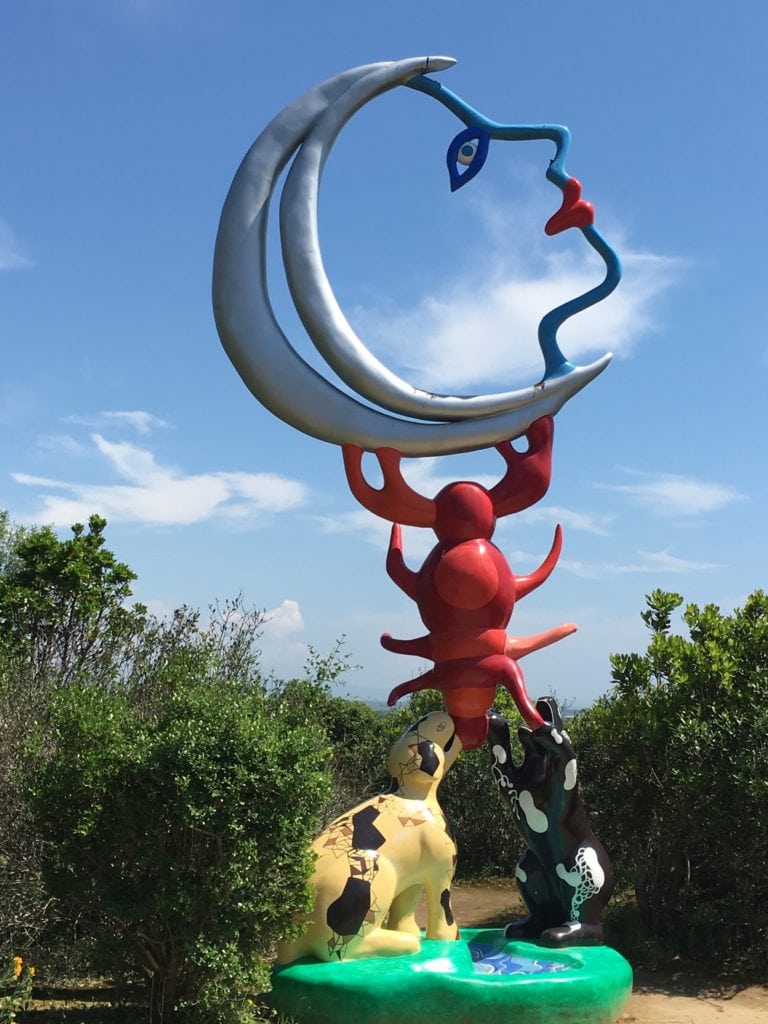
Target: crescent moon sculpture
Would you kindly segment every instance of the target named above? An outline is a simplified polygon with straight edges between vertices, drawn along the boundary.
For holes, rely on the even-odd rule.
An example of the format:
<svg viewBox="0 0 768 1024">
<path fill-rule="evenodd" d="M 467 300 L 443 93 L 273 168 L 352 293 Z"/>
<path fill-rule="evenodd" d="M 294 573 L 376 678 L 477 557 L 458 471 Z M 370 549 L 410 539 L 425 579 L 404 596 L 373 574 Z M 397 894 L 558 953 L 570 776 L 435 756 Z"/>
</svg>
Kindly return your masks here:
<svg viewBox="0 0 768 1024">
<path fill-rule="evenodd" d="M 251 146 L 235 176 L 222 211 L 214 257 L 213 300 L 216 325 L 225 350 L 252 394 L 275 415 L 307 434 L 335 444 L 353 443 L 367 450 L 391 446 L 407 456 L 447 454 L 484 448 L 522 435 L 535 419 L 552 414 L 607 366 L 610 354 L 583 368 L 570 365 L 558 347 L 556 332 L 567 318 L 610 294 L 621 276 L 617 256 L 592 226 L 593 208 L 580 200 L 580 184 L 564 171 L 570 137 L 567 129 L 554 125 L 528 126 L 501 125 L 486 118 L 425 74 L 451 67 L 456 61 L 448 57 L 418 57 L 395 62 L 371 64 L 343 72 L 308 91 L 279 113 Z M 544 378 L 530 387 L 493 395 L 467 396 L 436 395 L 411 386 L 380 363 L 357 337 L 338 305 L 322 264 L 317 223 L 318 194 L 324 163 L 340 130 L 355 112 L 377 95 L 404 83 L 439 100 L 468 126 L 452 144 L 475 136 L 483 142 L 483 160 L 489 138 L 508 140 L 548 138 L 558 147 L 546 176 L 563 191 L 563 206 L 547 225 L 548 234 L 575 225 L 606 262 L 607 274 L 601 285 L 545 315 L 539 327 L 539 341 L 545 364 Z M 371 408 L 340 389 L 314 370 L 294 349 L 277 322 L 269 298 L 266 275 L 267 216 L 277 181 L 293 154 L 297 154 L 284 185 L 279 217 L 283 259 L 291 295 L 309 336 L 328 364 L 358 395 L 387 411 Z M 451 170 L 453 189 L 475 175 L 478 165 L 461 175 Z M 463 151 L 458 163 L 469 162 Z"/>
</svg>

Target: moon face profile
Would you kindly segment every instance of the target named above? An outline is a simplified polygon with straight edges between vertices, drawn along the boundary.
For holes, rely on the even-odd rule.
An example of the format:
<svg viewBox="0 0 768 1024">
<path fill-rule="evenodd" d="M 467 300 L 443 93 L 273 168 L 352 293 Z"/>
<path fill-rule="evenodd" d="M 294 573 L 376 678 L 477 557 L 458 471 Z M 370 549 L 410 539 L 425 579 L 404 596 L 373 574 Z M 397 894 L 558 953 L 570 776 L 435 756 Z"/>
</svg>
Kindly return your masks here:
<svg viewBox="0 0 768 1024">
<path fill-rule="evenodd" d="M 547 374 L 533 386 L 491 395 L 453 396 L 434 394 L 413 387 L 377 360 L 356 335 L 335 298 L 322 261 L 317 220 L 319 189 L 324 164 L 340 130 L 363 105 L 389 89 L 406 83 L 439 99 L 483 139 L 487 152 L 487 138 L 550 138 L 558 142 L 558 153 L 547 176 L 562 189 L 569 179 L 561 167 L 567 147 L 568 131 L 552 126 L 524 129 L 489 122 L 425 74 L 452 67 L 453 57 L 419 57 L 353 68 L 315 86 L 280 112 L 250 147 L 234 178 L 222 211 L 214 255 L 213 300 L 217 330 L 227 354 L 251 393 L 271 412 L 304 433 L 335 444 L 354 443 L 368 450 L 392 446 L 408 457 L 447 454 L 478 449 L 521 436 L 535 419 L 555 412 L 608 365 L 610 354 L 585 367 L 574 367 L 560 354 L 553 335 L 565 318 L 605 296 L 618 283 L 618 260 L 592 227 L 583 233 L 605 260 L 609 272 L 602 286 L 546 315 L 538 332 Z M 292 299 L 309 337 L 330 368 L 372 408 L 337 387 L 310 366 L 293 347 L 276 320 L 267 288 L 267 218 L 277 180 L 293 156 L 293 163 L 284 183 L 280 205 L 280 230 L 284 268 Z M 476 133 L 465 129 L 457 156 L 459 164 L 471 163 L 475 150 L 463 138 Z"/>
</svg>

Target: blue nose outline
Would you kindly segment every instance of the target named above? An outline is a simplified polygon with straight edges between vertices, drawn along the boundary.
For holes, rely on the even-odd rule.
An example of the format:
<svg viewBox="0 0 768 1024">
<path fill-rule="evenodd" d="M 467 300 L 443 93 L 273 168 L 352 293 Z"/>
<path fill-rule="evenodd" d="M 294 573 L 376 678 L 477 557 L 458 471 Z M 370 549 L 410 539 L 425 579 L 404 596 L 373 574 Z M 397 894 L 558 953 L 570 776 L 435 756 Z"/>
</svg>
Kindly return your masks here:
<svg viewBox="0 0 768 1024">
<path fill-rule="evenodd" d="M 544 139 L 555 142 L 556 152 L 546 172 L 546 178 L 562 191 L 570 177 L 564 167 L 571 141 L 570 131 L 564 126 L 554 124 L 524 125 L 503 124 L 487 118 L 437 81 L 425 75 L 417 75 L 407 83 L 408 87 L 431 96 L 449 109 L 468 127 L 454 139 L 448 150 L 448 158 L 455 151 L 453 171 L 450 162 L 451 190 L 455 191 L 477 175 L 487 157 L 487 148 L 476 167 L 482 137 L 486 136 L 486 148 L 491 138 L 506 141 L 529 141 Z M 567 319 L 604 299 L 613 292 L 621 278 L 621 264 L 618 256 L 593 225 L 578 228 L 592 248 L 599 254 L 606 266 L 606 276 L 600 284 L 545 314 L 538 327 L 538 340 L 545 364 L 545 371 L 542 381 L 565 375 L 575 368 L 561 351 L 557 338 L 557 331 Z M 462 144 L 477 139 L 478 151 L 465 172 L 457 172 L 456 161 Z M 454 186 L 454 175 L 459 181 Z"/>
</svg>

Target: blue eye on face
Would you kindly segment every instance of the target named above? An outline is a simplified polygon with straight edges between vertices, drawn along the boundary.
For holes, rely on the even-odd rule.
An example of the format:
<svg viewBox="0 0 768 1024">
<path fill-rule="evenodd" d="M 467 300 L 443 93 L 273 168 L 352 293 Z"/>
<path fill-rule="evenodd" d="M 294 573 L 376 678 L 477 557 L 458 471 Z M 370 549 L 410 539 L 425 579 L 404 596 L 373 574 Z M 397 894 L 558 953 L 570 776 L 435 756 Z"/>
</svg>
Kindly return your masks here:
<svg viewBox="0 0 768 1024">
<path fill-rule="evenodd" d="M 483 128 L 471 126 L 458 134 L 451 143 L 447 152 L 447 162 L 450 180 L 451 191 L 455 191 L 474 177 L 481 169 L 486 159 L 489 146 L 489 135 Z"/>
<path fill-rule="evenodd" d="M 468 165 L 472 163 L 477 151 L 477 142 L 467 142 L 460 149 L 457 158 L 457 162 L 463 165 Z"/>
</svg>

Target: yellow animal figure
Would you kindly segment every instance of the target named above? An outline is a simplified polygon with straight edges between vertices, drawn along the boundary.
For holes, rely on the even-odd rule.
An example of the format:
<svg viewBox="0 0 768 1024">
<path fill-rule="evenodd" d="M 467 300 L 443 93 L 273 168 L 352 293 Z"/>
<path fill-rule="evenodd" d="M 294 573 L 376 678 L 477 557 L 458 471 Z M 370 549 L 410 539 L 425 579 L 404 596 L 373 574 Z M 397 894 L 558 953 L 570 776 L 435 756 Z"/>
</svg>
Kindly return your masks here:
<svg viewBox="0 0 768 1024">
<path fill-rule="evenodd" d="M 393 746 L 387 766 L 393 778 L 391 790 L 363 803 L 332 822 L 312 845 L 317 858 L 311 882 L 316 894 L 313 910 L 308 914 L 306 931 L 296 940 L 279 944 L 278 962 L 288 964 L 303 956 L 313 956 L 323 961 L 417 953 L 420 948 L 420 930 L 413 915 L 422 889 L 426 892 L 428 916 L 426 938 L 452 941 L 459 936 L 450 905 L 450 887 L 456 863 L 456 847 L 436 797 L 439 784 L 462 748 L 451 717 L 443 712 L 433 712 L 412 725 Z"/>
</svg>

